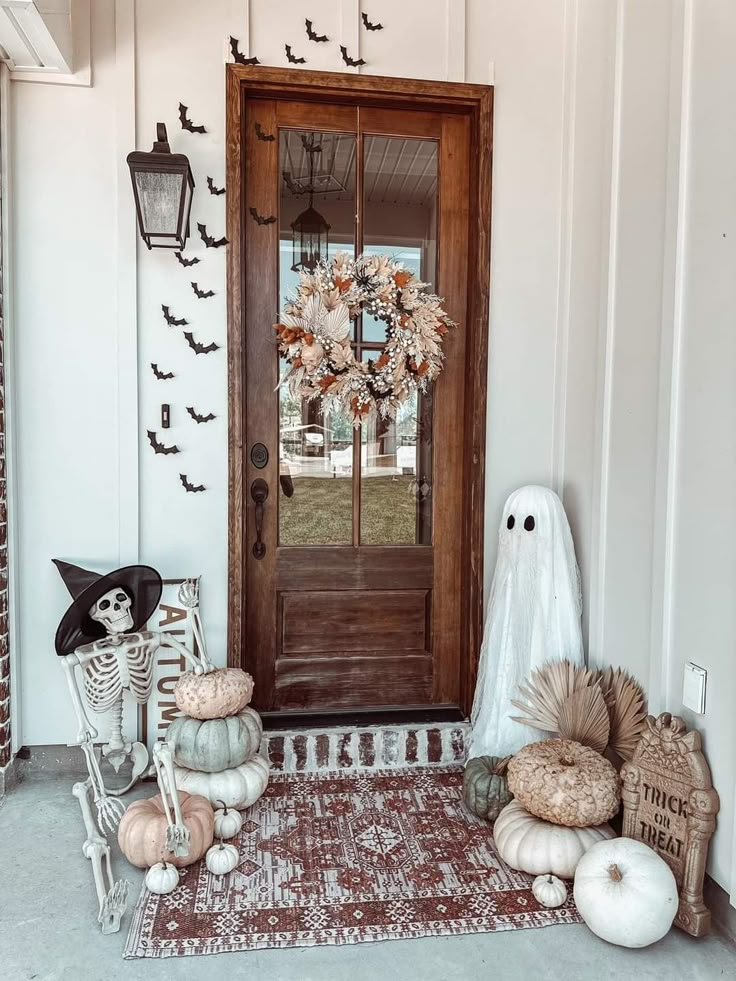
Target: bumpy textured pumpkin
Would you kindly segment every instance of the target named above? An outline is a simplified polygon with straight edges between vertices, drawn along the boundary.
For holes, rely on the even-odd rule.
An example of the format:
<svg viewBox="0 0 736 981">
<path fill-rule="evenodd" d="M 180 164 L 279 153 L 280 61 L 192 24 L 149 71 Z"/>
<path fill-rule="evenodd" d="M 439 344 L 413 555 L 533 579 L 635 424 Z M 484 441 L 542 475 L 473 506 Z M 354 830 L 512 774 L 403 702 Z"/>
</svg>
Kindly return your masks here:
<svg viewBox="0 0 736 981">
<path fill-rule="evenodd" d="M 253 804 L 262 794 L 268 782 L 269 768 L 267 760 L 259 755 L 255 755 L 252 759 L 237 767 L 224 770 L 218 773 L 209 773 L 197 771 L 174 765 L 175 781 L 177 788 L 206 797 L 212 804 L 224 802 L 225 806 L 243 809 Z"/>
<path fill-rule="evenodd" d="M 557 908 L 563 905 L 567 897 L 567 888 L 564 882 L 559 878 L 550 874 L 537 876 L 534 880 L 532 886 L 532 892 L 535 899 L 543 906 L 547 908 Z"/>
<path fill-rule="evenodd" d="M 518 800 L 514 800 L 503 809 L 494 825 L 494 839 L 498 853 L 505 863 L 513 868 L 536 876 L 550 874 L 567 879 L 573 878 L 577 864 L 588 849 L 602 839 L 616 837 L 613 830 L 607 823 L 596 827 L 580 828 L 564 827 L 543 821 L 525 810 Z"/>
<path fill-rule="evenodd" d="M 253 692 L 253 679 L 248 673 L 236 668 L 222 668 L 205 674 L 197 675 L 190 671 L 181 675 L 174 688 L 174 694 L 177 706 L 184 715 L 200 720 L 219 719 L 238 714 L 249 703 Z"/>
<path fill-rule="evenodd" d="M 611 763 L 594 750 L 571 740 L 552 739 L 526 745 L 516 754 L 508 765 L 508 785 L 517 800 L 531 813 L 549 822 L 569 827 L 590 827 L 606 822 L 618 812 L 620 805 L 619 777 Z"/>
<path fill-rule="evenodd" d="M 225 875 L 234 869 L 237 865 L 239 861 L 239 852 L 237 847 L 232 844 L 224 844 L 221 840 L 218 845 L 213 845 L 208 851 L 206 855 L 206 864 L 208 871 L 216 875 Z"/>
<path fill-rule="evenodd" d="M 594 845 L 580 861 L 575 874 L 574 897 L 577 908 L 588 927 L 599 937 L 611 943 L 627 947 L 639 948 L 655 943 L 669 931 L 678 909 L 678 892 L 674 875 L 665 861 L 647 845 L 634 839 L 618 838 Z"/>
<path fill-rule="evenodd" d="M 494 821 L 504 806 L 513 799 L 513 794 L 509 790 L 505 773 L 506 767 L 511 757 L 482 756 L 470 759 L 466 764 L 463 782 L 463 796 L 466 806 L 475 814 L 486 820 Z"/>
<path fill-rule="evenodd" d="M 240 765 L 258 751 L 262 734 L 262 725 L 260 717 L 252 708 L 246 707 L 239 714 L 219 719 L 201 720 L 196 718 L 182 717 L 173 720 L 167 731 L 167 739 L 174 747 L 174 759 L 177 764 L 193 769 L 208 772 L 217 772 Z"/>
<path fill-rule="evenodd" d="M 164 895 L 172 892 L 178 884 L 179 880 L 179 873 L 177 868 L 172 864 L 164 862 L 159 862 L 152 866 L 148 871 L 145 877 L 145 884 L 149 891 L 158 895 Z"/>
<path fill-rule="evenodd" d="M 132 865 L 141 868 L 152 866 L 162 859 L 180 868 L 191 865 L 203 856 L 212 843 L 214 831 L 214 813 L 209 801 L 202 796 L 191 796 L 187 793 L 180 793 L 179 798 L 184 822 L 190 833 L 189 855 L 175 856 L 166 850 L 167 820 L 160 795 L 131 803 L 121 819 L 118 831 L 118 840 L 121 850 Z"/>
</svg>

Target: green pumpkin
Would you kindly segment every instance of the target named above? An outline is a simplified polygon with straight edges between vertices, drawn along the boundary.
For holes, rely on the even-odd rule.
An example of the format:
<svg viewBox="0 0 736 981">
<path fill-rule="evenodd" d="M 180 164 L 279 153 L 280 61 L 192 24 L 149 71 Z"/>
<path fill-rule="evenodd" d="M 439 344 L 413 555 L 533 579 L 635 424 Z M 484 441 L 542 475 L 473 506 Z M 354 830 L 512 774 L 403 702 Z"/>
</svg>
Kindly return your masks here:
<svg viewBox="0 0 736 981">
<path fill-rule="evenodd" d="M 251 707 L 246 707 L 239 714 L 219 719 L 201 720 L 185 716 L 174 719 L 168 728 L 167 739 L 174 746 L 174 763 L 187 768 L 204 772 L 213 773 L 239 766 L 249 759 L 258 751 L 262 734 L 262 724 L 259 716 Z"/>
<path fill-rule="evenodd" d="M 473 813 L 486 820 L 494 821 L 500 812 L 513 798 L 513 794 L 509 791 L 505 774 L 506 767 L 511 757 L 502 757 L 485 756 L 470 759 L 466 765 L 463 784 L 463 798 L 466 805 Z"/>
</svg>

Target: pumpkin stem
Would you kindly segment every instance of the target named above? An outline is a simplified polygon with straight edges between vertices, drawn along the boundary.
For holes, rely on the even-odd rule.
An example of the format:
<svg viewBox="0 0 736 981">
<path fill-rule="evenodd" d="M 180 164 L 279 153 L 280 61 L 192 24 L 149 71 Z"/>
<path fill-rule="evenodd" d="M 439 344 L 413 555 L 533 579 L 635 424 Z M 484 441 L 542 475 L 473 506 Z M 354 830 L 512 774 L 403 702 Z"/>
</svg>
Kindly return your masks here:
<svg viewBox="0 0 736 981">
<path fill-rule="evenodd" d="M 619 882 L 622 880 L 623 876 L 618 866 L 614 863 L 608 867 L 607 871 L 611 879 L 615 882 Z"/>
<path fill-rule="evenodd" d="M 222 804 L 223 808 L 224 814 L 228 814 L 228 809 L 226 804 L 224 801 L 217 799 L 219 800 L 216 800 L 217 803 Z"/>
<path fill-rule="evenodd" d="M 493 775 L 500 776 L 506 771 L 508 764 L 512 758 L 512 755 L 507 755 L 499 760 L 496 764 L 492 771 Z"/>
</svg>

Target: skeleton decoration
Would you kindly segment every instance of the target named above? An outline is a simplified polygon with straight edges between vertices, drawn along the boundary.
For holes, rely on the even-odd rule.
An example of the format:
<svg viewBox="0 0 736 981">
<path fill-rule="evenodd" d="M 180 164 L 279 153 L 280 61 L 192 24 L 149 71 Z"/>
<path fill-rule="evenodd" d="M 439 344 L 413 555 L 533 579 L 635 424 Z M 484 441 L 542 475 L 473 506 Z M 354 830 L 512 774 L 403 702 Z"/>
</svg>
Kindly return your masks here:
<svg viewBox="0 0 736 981">
<path fill-rule="evenodd" d="M 561 501 L 551 489 L 539 486 L 526 486 L 511 494 L 505 503 L 498 538 L 498 556 L 489 600 L 473 707 L 471 757 L 487 755 L 504 756 L 515 753 L 525 744 L 543 738 L 544 734 L 512 720 L 511 699 L 517 696 L 517 685 L 548 660 L 566 658 L 578 665 L 584 661 L 581 625 L 581 602 L 580 579 L 571 532 Z"/>
<path fill-rule="evenodd" d="M 123 738 L 123 708 L 125 692 L 138 704 L 146 703 L 151 695 L 154 655 L 161 646 L 170 647 L 184 658 L 194 672 L 201 675 L 214 669 L 206 654 L 199 613 L 197 585 L 185 581 L 180 590 L 181 603 L 191 608 L 200 655 L 199 659 L 170 634 L 162 634 L 142 629 L 159 603 L 162 585 L 161 576 L 148 566 L 129 566 L 104 576 L 55 559 L 55 563 L 74 600 L 56 630 L 56 653 L 61 657 L 78 723 L 77 742 L 84 754 L 88 771 L 87 780 L 74 784 L 73 793 L 79 801 L 87 834 L 82 853 L 91 860 L 99 908 L 98 917 L 103 933 L 117 932 L 127 901 L 127 881 L 113 879 L 107 833 L 114 833 L 126 807 L 120 798 L 144 776 L 156 776 L 168 819 L 167 848 L 176 855 L 188 855 L 189 832 L 183 821 L 174 780 L 172 750 L 166 743 L 155 746 L 153 766 L 145 744 Z M 131 777 L 123 787 L 107 788 L 99 765 L 103 757 L 117 773 L 128 760 L 131 765 Z M 86 712 L 110 715 L 109 737 L 98 758 L 94 744 L 99 734 Z"/>
</svg>

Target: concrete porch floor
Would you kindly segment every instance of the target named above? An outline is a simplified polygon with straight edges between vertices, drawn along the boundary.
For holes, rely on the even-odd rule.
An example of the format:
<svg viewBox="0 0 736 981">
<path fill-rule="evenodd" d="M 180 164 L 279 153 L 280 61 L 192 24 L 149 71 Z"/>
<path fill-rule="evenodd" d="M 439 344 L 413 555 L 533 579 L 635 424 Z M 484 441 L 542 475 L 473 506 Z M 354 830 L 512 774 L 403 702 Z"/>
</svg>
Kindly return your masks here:
<svg viewBox="0 0 736 981">
<path fill-rule="evenodd" d="M 582 925 L 497 933 L 324 947 L 283 949 L 180 958 L 125 961 L 121 958 L 132 909 L 140 889 L 142 874 L 129 866 L 114 848 L 114 872 L 131 882 L 129 905 L 120 934 L 102 937 L 96 922 L 96 907 L 90 866 L 81 853 L 83 826 L 76 800 L 71 795 L 71 777 L 48 773 L 30 776 L 7 795 L 0 808 L 0 978 L 4 981 L 99 981 L 137 979 L 218 979 L 224 976 L 266 978 L 270 981 L 322 981 L 326 979 L 428 981 L 477 978 L 591 981 L 636 977 L 637 981 L 674 977 L 696 981 L 736 977 L 736 948 L 718 935 L 696 941 L 675 930 L 656 946 L 640 951 L 617 948 L 600 941 Z M 153 788 L 148 784 L 140 795 L 149 797 Z"/>
</svg>

